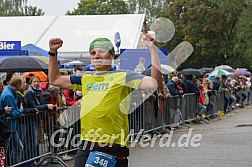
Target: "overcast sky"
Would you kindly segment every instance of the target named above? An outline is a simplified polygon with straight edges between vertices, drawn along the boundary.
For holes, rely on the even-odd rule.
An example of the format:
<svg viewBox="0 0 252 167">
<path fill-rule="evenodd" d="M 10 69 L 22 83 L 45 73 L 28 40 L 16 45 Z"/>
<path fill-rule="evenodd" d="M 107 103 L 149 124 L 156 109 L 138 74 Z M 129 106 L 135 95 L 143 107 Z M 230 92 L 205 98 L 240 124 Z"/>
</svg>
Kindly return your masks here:
<svg viewBox="0 0 252 167">
<path fill-rule="evenodd" d="M 27 3 L 28 7 L 29 5 L 36 6 L 44 11 L 46 16 L 57 16 L 66 15 L 64 14 L 68 11 L 66 10 L 73 11 L 74 8 L 77 8 L 78 4 L 81 1 L 79 0 L 28 0 Z"/>
</svg>

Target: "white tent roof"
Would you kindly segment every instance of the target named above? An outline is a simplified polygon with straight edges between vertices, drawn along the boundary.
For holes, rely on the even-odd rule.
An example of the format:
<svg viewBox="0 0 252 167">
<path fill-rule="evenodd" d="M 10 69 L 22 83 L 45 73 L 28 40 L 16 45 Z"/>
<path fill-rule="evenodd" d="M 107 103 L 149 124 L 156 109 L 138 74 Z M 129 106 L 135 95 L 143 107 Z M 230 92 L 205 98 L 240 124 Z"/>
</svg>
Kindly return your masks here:
<svg viewBox="0 0 252 167">
<path fill-rule="evenodd" d="M 124 15 L 89 15 L 67 16 L 42 16 L 20 17 L 0 17 L 1 32 L 0 35 L 0 41 L 21 41 L 22 46 L 31 43 L 35 45 L 44 49 L 48 50 L 48 42 L 50 38 L 58 37 L 64 40 L 63 47 L 58 51 L 61 53 L 73 53 L 77 52 L 86 53 L 88 52 L 89 44 L 94 38 L 101 37 L 105 37 L 109 38 L 114 43 L 114 36 L 115 32 L 119 32 L 121 36 L 121 48 L 128 49 L 132 49 L 137 48 L 138 43 L 141 31 L 145 16 L 144 14 L 126 14 Z"/>
</svg>

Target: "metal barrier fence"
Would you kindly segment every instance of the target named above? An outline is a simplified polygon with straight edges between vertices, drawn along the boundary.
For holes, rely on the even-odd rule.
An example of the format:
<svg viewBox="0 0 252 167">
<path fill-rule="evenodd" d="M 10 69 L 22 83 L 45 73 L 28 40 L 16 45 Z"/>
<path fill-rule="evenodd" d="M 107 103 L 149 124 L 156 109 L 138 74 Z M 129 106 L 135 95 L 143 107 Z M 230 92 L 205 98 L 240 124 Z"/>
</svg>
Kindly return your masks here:
<svg viewBox="0 0 252 167">
<path fill-rule="evenodd" d="M 37 114 L 30 114 L 19 116 L 21 117 L 9 118 L 7 119 L 8 125 L 12 131 L 11 137 L 5 142 L 6 158 L 6 165 L 13 167 L 24 165 L 22 166 L 38 166 L 45 162 L 44 166 L 49 163 L 56 163 L 62 166 L 68 166 L 61 160 L 60 156 L 69 152 L 74 151 L 78 149 L 78 143 L 80 143 L 80 126 L 80 122 L 78 121 L 66 128 L 62 126 L 59 122 L 60 117 L 59 114 L 67 108 L 61 108 L 57 111 L 44 111 Z M 66 121 L 76 120 L 81 117 L 79 115 L 80 107 L 77 107 L 66 113 L 69 113 L 68 118 L 63 120 Z M 78 111 L 74 111 L 74 109 L 78 109 Z"/>
<path fill-rule="evenodd" d="M 11 136 L 8 141 L 7 140 L 5 144 L 6 152 L 6 164 L 9 166 L 19 166 L 22 164 L 29 164 L 33 161 L 37 160 L 45 156 L 50 155 L 49 147 L 49 143 L 45 140 L 45 136 L 51 133 L 49 128 L 50 122 L 45 121 L 49 119 L 49 115 L 45 112 L 41 112 L 37 114 L 22 115 L 24 116 L 12 118 L 8 118 L 8 125 L 12 131 Z"/>
<path fill-rule="evenodd" d="M 22 117 L 8 118 L 9 127 L 13 128 L 12 136 L 6 144 L 7 166 L 18 166 L 35 163 L 37 160 L 41 164 L 45 160 L 49 160 L 49 163 L 57 163 L 63 166 L 68 166 L 62 161 L 60 156 L 69 152 L 77 150 L 81 141 L 80 132 L 80 105 L 68 108 L 62 108 L 57 111 L 51 112 L 45 111 L 38 114 L 23 115 Z M 194 94 L 186 94 L 182 96 L 173 96 L 166 99 L 149 96 L 151 97 L 145 100 L 141 93 L 131 100 L 131 109 L 133 112 L 128 115 L 130 129 L 134 129 L 133 135 L 139 133 L 143 128 L 145 133 L 158 130 L 164 130 L 169 126 L 178 125 L 193 120 L 198 112 L 198 105 L 197 96 Z M 218 95 L 212 95 L 209 100 L 211 104 L 206 113 L 209 116 L 217 114 L 218 110 L 223 111 L 224 101 L 224 92 L 218 92 Z M 67 111 L 60 115 L 59 114 L 66 110 Z"/>
</svg>

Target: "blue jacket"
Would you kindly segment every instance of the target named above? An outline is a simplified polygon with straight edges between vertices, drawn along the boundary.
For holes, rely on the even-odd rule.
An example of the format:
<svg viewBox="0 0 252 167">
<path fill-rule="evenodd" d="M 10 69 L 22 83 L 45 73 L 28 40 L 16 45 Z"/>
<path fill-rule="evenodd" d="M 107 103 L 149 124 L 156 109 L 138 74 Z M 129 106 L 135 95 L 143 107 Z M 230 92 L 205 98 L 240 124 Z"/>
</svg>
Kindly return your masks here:
<svg viewBox="0 0 252 167">
<path fill-rule="evenodd" d="M 184 84 L 185 84 L 187 88 L 187 92 L 184 93 L 195 93 L 195 91 L 193 83 L 189 80 L 185 79 L 187 80 L 184 80 Z"/>
<path fill-rule="evenodd" d="M 12 108 L 9 114 L 6 114 L 6 116 L 12 117 L 16 117 L 22 115 L 23 111 L 23 109 L 18 109 L 18 99 L 16 93 L 10 85 L 8 85 L 6 89 L 2 92 L 1 97 L 0 104 L 0 108 L 3 108 L 7 106 L 12 107 Z M 8 123 L 9 128 L 13 131 L 11 132 L 15 132 L 18 124 L 17 119 L 11 119 Z"/>
<path fill-rule="evenodd" d="M 48 109 L 47 104 L 46 104 L 42 95 L 42 93 L 37 96 L 35 96 L 35 94 L 30 90 L 28 90 L 25 95 L 25 98 L 27 102 L 27 104 L 29 107 L 30 108 L 36 108 L 40 111 L 46 110 Z"/>
<path fill-rule="evenodd" d="M 171 95 L 174 96 L 179 94 L 176 83 L 175 82 L 171 80 L 172 81 L 169 81 L 166 85 L 168 88 Z"/>
</svg>

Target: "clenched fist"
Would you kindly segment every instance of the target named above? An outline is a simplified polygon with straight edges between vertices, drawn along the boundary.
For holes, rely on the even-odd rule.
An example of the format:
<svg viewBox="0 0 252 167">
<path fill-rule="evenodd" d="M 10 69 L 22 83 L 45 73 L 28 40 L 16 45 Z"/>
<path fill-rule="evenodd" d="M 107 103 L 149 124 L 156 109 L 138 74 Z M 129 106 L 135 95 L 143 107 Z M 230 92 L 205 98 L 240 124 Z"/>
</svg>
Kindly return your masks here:
<svg viewBox="0 0 252 167">
<path fill-rule="evenodd" d="M 144 39 L 145 45 L 149 48 L 156 48 L 155 42 L 157 41 L 155 41 L 156 37 L 156 36 L 152 34 L 144 34 L 143 41 Z"/>
<path fill-rule="evenodd" d="M 49 40 L 49 44 L 50 52 L 55 53 L 57 52 L 57 48 L 58 49 L 62 46 L 63 42 L 60 38 L 53 38 Z"/>
</svg>

